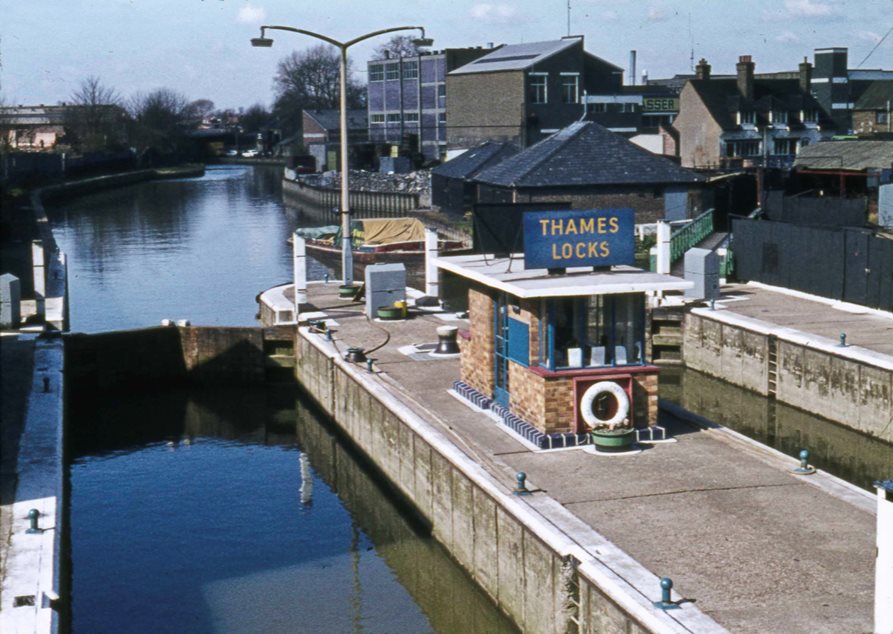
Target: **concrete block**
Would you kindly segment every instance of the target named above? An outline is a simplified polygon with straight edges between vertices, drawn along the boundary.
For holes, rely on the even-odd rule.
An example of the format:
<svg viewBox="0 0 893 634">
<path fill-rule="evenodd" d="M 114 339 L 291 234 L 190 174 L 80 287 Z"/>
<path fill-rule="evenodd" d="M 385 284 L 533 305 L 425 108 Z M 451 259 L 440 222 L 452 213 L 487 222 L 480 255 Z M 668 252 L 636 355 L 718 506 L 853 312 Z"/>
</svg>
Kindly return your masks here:
<svg viewBox="0 0 893 634">
<path fill-rule="evenodd" d="M 415 471 L 414 477 L 416 496 L 416 502 L 420 510 L 426 518 L 433 519 L 432 482 L 432 449 L 422 438 L 414 434 L 413 439 L 414 443 Z"/>
<path fill-rule="evenodd" d="M 457 470 L 453 469 L 452 486 L 452 527 L 453 543 L 452 554 L 461 565 L 467 569 L 472 569 L 474 560 L 474 545 L 475 539 L 474 518 L 473 486 L 467 477 Z"/>
<path fill-rule="evenodd" d="M 375 318 L 377 309 L 386 306 L 392 306 L 394 302 L 406 299 L 406 271 L 403 263 L 393 263 L 391 264 L 377 264 L 367 266 L 365 270 L 365 280 L 366 314 L 370 319 Z"/>
<path fill-rule="evenodd" d="M 524 563 L 522 546 L 523 530 L 516 520 L 499 507 L 497 507 L 498 552 L 496 561 L 498 574 L 497 599 L 500 607 L 523 628 L 524 618 Z"/>
<path fill-rule="evenodd" d="M 684 291 L 685 298 L 710 300 L 719 297 L 719 281 L 720 259 L 718 255 L 711 250 L 698 248 L 691 248 L 684 254 L 684 278 L 695 283 L 693 288 Z"/>
<path fill-rule="evenodd" d="M 491 591 L 498 587 L 498 561 L 497 504 L 485 493 L 476 487 L 473 492 L 475 538 L 474 543 L 472 574 L 480 586 Z"/>
<path fill-rule="evenodd" d="M 6 273 L 0 276 L 0 329 L 17 329 L 21 322 L 21 286 L 20 281 L 16 276 Z"/>
<path fill-rule="evenodd" d="M 536 632 L 548 632 L 555 631 L 556 606 L 553 601 L 555 593 L 553 570 L 553 557 L 551 551 L 538 539 L 529 532 L 525 531 L 523 540 L 524 554 L 524 618 L 523 627 L 525 631 Z"/>
<path fill-rule="evenodd" d="M 432 506 L 433 531 L 438 540 L 442 542 L 448 549 L 452 550 L 453 544 L 452 517 L 453 510 L 452 505 L 452 476 L 453 466 L 445 458 L 435 451 L 432 451 L 431 462 Z"/>
</svg>

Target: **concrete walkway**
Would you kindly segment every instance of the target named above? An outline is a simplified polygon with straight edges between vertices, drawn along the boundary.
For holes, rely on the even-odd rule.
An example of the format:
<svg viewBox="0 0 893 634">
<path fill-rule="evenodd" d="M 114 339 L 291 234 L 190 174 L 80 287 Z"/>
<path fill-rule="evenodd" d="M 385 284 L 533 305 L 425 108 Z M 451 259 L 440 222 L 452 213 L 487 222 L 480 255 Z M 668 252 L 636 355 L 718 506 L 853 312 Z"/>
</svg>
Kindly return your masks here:
<svg viewBox="0 0 893 634">
<path fill-rule="evenodd" d="M 752 283 L 724 285 L 717 305 L 730 312 L 825 338 L 836 344 L 841 333 L 845 333 L 847 346 L 858 346 L 893 358 L 893 314 L 832 300 L 810 296 L 797 292 Z"/>
<path fill-rule="evenodd" d="M 436 326 L 462 323 L 415 310 L 405 322 L 369 322 L 362 314 L 362 306 L 337 299 L 337 284 L 310 286 L 310 301 L 336 323 L 336 345 L 342 350 L 352 345 L 375 350 L 377 379 L 422 417 L 436 425 L 509 491 L 514 485 L 514 473 L 524 470 L 535 493 L 527 504 L 549 521 L 549 504 L 559 504 L 581 521 L 580 528 L 557 527 L 579 544 L 591 544 L 597 531 L 657 576 L 672 576 L 677 592 L 731 632 L 867 632 L 872 630 L 875 535 L 874 496 L 822 473 L 807 477 L 792 475 L 795 461 L 725 429 L 705 429 L 664 414 L 661 421 L 678 442 L 654 445 L 630 456 L 597 456 L 584 448 L 546 452 L 535 450 L 485 413 L 471 408 L 448 391 L 459 374 L 458 360 L 434 359 L 424 354 L 405 355 L 407 345 L 436 342 Z M 629 578 L 630 571 L 617 569 L 619 575 Z"/>
</svg>

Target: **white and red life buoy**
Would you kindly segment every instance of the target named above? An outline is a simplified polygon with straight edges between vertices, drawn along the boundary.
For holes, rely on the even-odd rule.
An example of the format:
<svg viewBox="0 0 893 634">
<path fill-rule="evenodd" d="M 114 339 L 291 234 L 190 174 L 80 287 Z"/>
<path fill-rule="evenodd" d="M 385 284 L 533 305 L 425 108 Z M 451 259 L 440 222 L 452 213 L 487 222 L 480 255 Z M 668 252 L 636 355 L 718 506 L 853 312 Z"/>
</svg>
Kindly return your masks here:
<svg viewBox="0 0 893 634">
<path fill-rule="evenodd" d="M 630 404 L 628 395 L 620 384 L 610 381 L 600 381 L 589 386 L 582 395 L 579 406 L 582 419 L 590 428 L 598 428 L 605 427 L 612 429 L 626 421 L 629 413 Z M 598 417 L 593 407 L 597 398 L 605 393 L 615 400 L 616 406 L 613 410 L 613 415 L 604 419 Z"/>
</svg>

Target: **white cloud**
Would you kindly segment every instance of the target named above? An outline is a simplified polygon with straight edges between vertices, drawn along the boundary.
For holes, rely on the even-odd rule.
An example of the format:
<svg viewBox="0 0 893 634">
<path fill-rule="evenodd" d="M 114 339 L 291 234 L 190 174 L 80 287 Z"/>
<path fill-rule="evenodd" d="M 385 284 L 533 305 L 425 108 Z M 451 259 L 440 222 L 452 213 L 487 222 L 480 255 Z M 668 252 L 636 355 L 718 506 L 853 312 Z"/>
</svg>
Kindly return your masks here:
<svg viewBox="0 0 893 634">
<path fill-rule="evenodd" d="M 604 11 L 601 16 L 603 21 L 609 22 L 613 22 L 619 19 L 618 13 L 612 10 Z"/>
<path fill-rule="evenodd" d="M 653 6 L 648 10 L 647 17 L 648 21 L 657 22 L 666 20 L 670 17 L 667 12 L 663 7 L 657 6 Z"/>
<path fill-rule="evenodd" d="M 883 38 L 880 34 L 869 31 L 859 31 L 856 35 L 858 39 L 872 43 L 876 44 Z"/>
<path fill-rule="evenodd" d="M 512 6 L 508 4 L 501 4 L 481 3 L 473 6 L 470 10 L 470 14 L 472 18 L 486 22 L 500 23 L 501 22 L 507 22 L 516 15 L 516 9 Z"/>
<path fill-rule="evenodd" d="M 788 14 L 793 17 L 824 17 L 833 15 L 834 11 L 831 5 L 813 0 L 785 0 L 784 4 Z"/>
<path fill-rule="evenodd" d="M 794 33 L 792 31 L 786 30 L 774 38 L 775 41 L 781 43 L 795 43 L 800 42 L 800 38 Z"/>
<path fill-rule="evenodd" d="M 239 11 L 237 17 L 237 21 L 241 23 L 256 24 L 263 22 L 266 17 L 266 13 L 264 9 L 253 5 L 247 2 Z"/>
</svg>

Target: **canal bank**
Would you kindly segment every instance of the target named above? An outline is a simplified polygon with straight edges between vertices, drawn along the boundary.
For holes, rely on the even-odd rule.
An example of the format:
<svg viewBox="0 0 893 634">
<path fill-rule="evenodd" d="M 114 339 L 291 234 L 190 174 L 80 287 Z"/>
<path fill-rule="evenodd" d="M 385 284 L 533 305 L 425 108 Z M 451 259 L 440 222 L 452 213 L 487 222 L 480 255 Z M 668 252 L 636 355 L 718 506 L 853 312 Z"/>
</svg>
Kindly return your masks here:
<svg viewBox="0 0 893 634">
<path fill-rule="evenodd" d="M 677 442 L 652 446 L 634 456 L 597 457 L 584 449 L 538 452 L 487 414 L 459 401 L 449 390 L 458 372 L 458 361 L 400 352 L 417 343 L 437 340 L 433 330 L 450 317 L 414 312 L 411 320 L 396 324 L 368 323 L 359 305 L 337 299 L 337 285 L 309 285 L 310 308 L 326 313 L 328 330 L 299 328 L 296 374 L 303 387 L 432 525 L 433 534 L 523 631 L 548 632 L 579 624 L 582 631 L 745 631 L 868 631 L 871 627 L 875 502 L 870 494 L 822 473 L 810 480 L 793 474 L 797 461 L 720 429 L 693 428 L 665 413 L 660 420 Z M 653 605 L 660 597 L 659 578 L 673 577 L 681 608 L 664 612 Z M 376 350 L 373 371 L 342 358 L 348 346 Z M 525 471 L 532 496 L 512 496 L 518 471 Z"/>
</svg>

